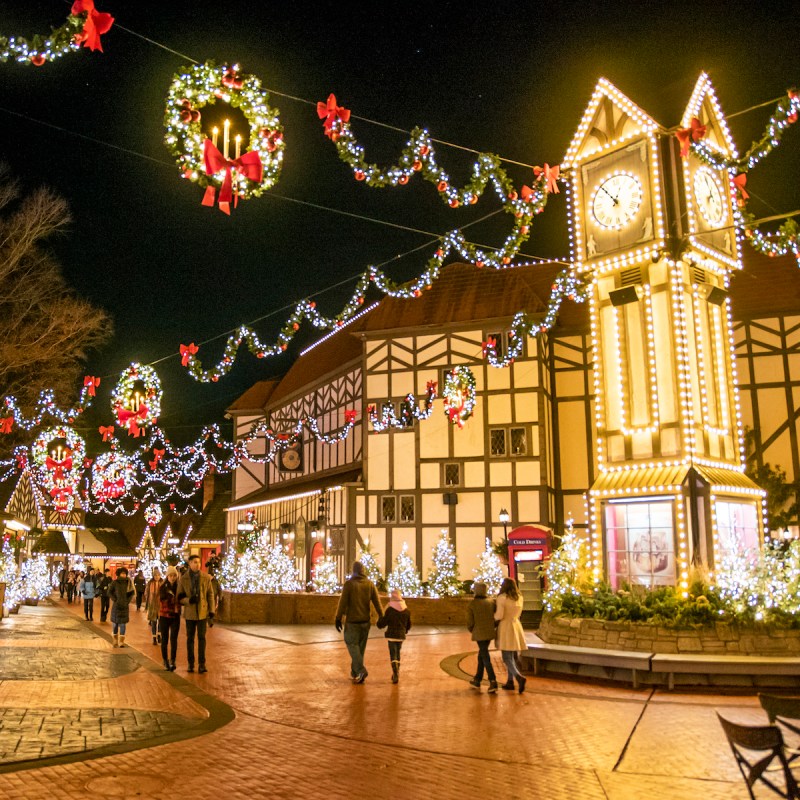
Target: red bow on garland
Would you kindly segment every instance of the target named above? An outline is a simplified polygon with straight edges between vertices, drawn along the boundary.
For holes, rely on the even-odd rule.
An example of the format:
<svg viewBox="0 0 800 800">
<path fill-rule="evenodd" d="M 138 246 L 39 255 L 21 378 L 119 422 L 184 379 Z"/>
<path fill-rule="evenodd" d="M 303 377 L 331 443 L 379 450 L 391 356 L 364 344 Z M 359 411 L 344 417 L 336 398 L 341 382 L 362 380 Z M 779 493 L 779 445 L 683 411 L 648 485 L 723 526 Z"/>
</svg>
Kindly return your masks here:
<svg viewBox="0 0 800 800">
<path fill-rule="evenodd" d="M 356 419 L 357 413 L 355 410 L 345 410 L 344 414 L 345 418 L 345 424 L 354 424 Z"/>
<path fill-rule="evenodd" d="M 263 176 L 263 166 L 259 153 L 255 151 L 246 152 L 240 157 L 232 161 L 225 158 L 216 147 L 210 139 L 204 139 L 204 158 L 206 174 L 213 175 L 225 169 L 225 176 L 219 194 L 219 200 L 218 204 L 221 211 L 230 215 L 230 202 L 234 196 L 232 190 L 232 173 L 234 169 L 246 178 L 256 183 L 261 183 Z M 214 186 L 208 186 L 202 202 L 203 206 L 214 206 L 215 190 Z M 235 196 L 234 205 L 238 204 L 238 192 Z"/>
<path fill-rule="evenodd" d="M 56 461 L 49 456 L 45 460 L 45 465 L 47 469 L 54 472 L 54 478 L 56 481 L 65 479 L 65 471 L 68 471 L 72 469 L 73 463 L 71 456 L 68 456 L 61 461 Z"/>
<path fill-rule="evenodd" d="M 181 357 L 181 366 L 186 367 L 191 357 L 197 353 L 199 348 L 192 342 L 188 345 L 181 344 L 179 349 Z"/>
<path fill-rule="evenodd" d="M 54 498 L 57 503 L 62 503 L 66 501 L 66 496 L 71 496 L 73 493 L 73 487 L 69 486 L 54 486 L 49 493 Z"/>
<path fill-rule="evenodd" d="M 141 405 L 139 410 L 136 412 L 121 408 L 117 410 L 117 417 L 120 425 L 128 428 L 129 435 L 137 438 L 142 435 L 142 424 L 149 412 L 147 405 Z"/>
<path fill-rule="evenodd" d="M 323 128 L 326 136 L 332 137 L 335 132 L 333 129 L 334 124 L 338 121 L 345 123 L 349 122 L 351 114 L 350 110 L 343 107 L 337 106 L 336 98 L 334 94 L 330 94 L 326 102 L 318 102 L 317 107 L 317 111 L 319 118 L 324 120 Z"/>
<path fill-rule="evenodd" d="M 14 421 L 14 416 L 8 416 L 10 417 L 0 418 L 0 434 L 9 434 L 12 429 Z"/>
<path fill-rule="evenodd" d="M 110 497 L 119 497 L 124 491 L 124 478 L 120 478 L 115 481 L 111 481 L 107 479 L 104 479 L 103 484 L 104 489 L 107 490 L 107 495 Z"/>
<path fill-rule="evenodd" d="M 88 389 L 88 395 L 92 397 L 96 397 L 96 388 L 99 387 L 101 380 L 99 377 L 87 376 L 84 379 L 84 387 Z"/>
<path fill-rule="evenodd" d="M 737 189 L 742 200 L 745 201 L 749 198 L 749 193 L 745 190 L 745 186 L 747 181 L 747 175 L 744 173 L 740 173 L 732 180 Z"/>
<path fill-rule="evenodd" d="M 102 441 L 106 442 L 113 437 L 114 431 L 115 429 L 113 425 L 108 426 L 100 426 L 99 431 L 102 436 Z"/>
<path fill-rule="evenodd" d="M 82 32 L 76 36 L 76 40 L 93 51 L 98 50 L 103 51 L 100 39 L 101 35 L 107 33 L 113 25 L 114 19 L 110 14 L 96 11 L 94 0 L 75 0 L 71 8 L 71 14 L 76 16 L 87 12 L 87 17 Z"/>
<path fill-rule="evenodd" d="M 677 130 L 675 135 L 681 145 L 680 155 L 684 157 L 688 154 L 691 141 L 699 141 L 706 136 L 706 126 L 703 125 L 698 118 L 693 117 L 690 122 L 690 127 Z"/>
<path fill-rule="evenodd" d="M 151 470 L 156 471 L 159 461 L 164 457 L 165 453 L 165 449 L 153 448 L 154 459 L 148 462 Z"/>
<path fill-rule="evenodd" d="M 533 169 L 534 174 L 537 178 L 544 174 L 545 182 L 545 191 L 548 193 L 560 193 L 557 183 L 560 171 L 560 166 L 556 165 L 551 167 L 546 162 L 543 167 L 535 166 Z"/>
<path fill-rule="evenodd" d="M 496 337 L 488 336 L 482 347 L 483 355 L 486 356 L 489 350 L 494 351 L 496 347 Z"/>
</svg>

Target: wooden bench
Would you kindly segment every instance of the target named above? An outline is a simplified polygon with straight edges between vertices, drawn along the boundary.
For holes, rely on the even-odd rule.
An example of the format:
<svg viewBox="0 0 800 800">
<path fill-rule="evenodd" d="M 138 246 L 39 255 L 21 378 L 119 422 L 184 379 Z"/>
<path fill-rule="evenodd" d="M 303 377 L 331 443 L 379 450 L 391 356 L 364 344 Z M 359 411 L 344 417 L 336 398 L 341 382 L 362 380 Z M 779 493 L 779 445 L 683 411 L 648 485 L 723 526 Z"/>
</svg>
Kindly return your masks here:
<svg viewBox="0 0 800 800">
<path fill-rule="evenodd" d="M 539 663 L 549 661 L 567 663 L 575 674 L 579 665 L 602 666 L 607 671 L 617 669 L 629 669 L 632 673 L 632 683 L 634 688 L 638 688 L 638 672 L 649 672 L 652 653 L 569 646 L 546 643 L 534 635 L 527 636 L 528 652 L 522 656 L 533 660 L 534 675 L 540 674 Z"/>
<path fill-rule="evenodd" d="M 773 675 L 800 676 L 800 658 L 791 657 L 748 656 L 697 654 L 654 654 L 651 660 L 651 671 L 658 673 L 666 673 L 668 677 L 668 690 L 674 689 L 674 673 L 712 674 Z"/>
</svg>

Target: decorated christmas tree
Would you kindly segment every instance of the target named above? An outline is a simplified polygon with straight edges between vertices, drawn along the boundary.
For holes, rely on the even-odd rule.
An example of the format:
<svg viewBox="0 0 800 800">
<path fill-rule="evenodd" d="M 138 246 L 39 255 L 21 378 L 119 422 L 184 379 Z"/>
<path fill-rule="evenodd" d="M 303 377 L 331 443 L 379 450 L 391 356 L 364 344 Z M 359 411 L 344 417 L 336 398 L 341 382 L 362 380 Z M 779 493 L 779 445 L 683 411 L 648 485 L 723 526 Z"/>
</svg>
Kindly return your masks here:
<svg viewBox="0 0 800 800">
<path fill-rule="evenodd" d="M 573 521 L 569 517 L 560 545 L 552 554 L 545 569 L 545 582 L 544 605 L 549 610 L 558 610 L 565 595 L 578 595 L 582 589 L 586 589 L 589 581 L 588 552 L 587 543 L 573 531 Z"/>
<path fill-rule="evenodd" d="M 487 537 L 485 550 L 479 556 L 479 564 L 478 569 L 474 570 L 475 582 L 482 582 L 486 584 L 490 595 L 498 593 L 502 582 L 505 577 L 501 561 L 493 549 L 491 541 Z"/>
<path fill-rule="evenodd" d="M 461 594 L 461 585 L 458 575 L 458 566 L 455 551 L 446 531 L 442 531 L 440 537 L 434 546 L 432 552 L 433 567 L 430 573 L 428 592 L 430 596 L 436 598 L 450 596 L 456 596 Z"/>
<path fill-rule="evenodd" d="M 389 591 L 398 589 L 403 597 L 418 597 L 423 594 L 420 576 L 412 560 L 408 554 L 408 543 L 404 542 L 402 549 L 395 559 L 395 567 L 388 577 L 387 582 Z"/>
<path fill-rule="evenodd" d="M 23 599 L 43 600 L 50 596 L 51 590 L 47 560 L 44 555 L 39 554 L 26 560 L 22 565 L 20 573 L 21 593 Z"/>
<path fill-rule="evenodd" d="M 4 538 L 0 555 L 0 582 L 6 583 L 4 606 L 7 610 L 20 603 L 24 599 L 21 595 L 21 585 L 14 550 L 8 538 Z"/>
<path fill-rule="evenodd" d="M 222 563 L 219 578 L 222 587 L 229 591 L 241 593 L 275 593 L 296 592 L 302 589 L 294 561 L 280 544 L 253 548 L 240 555 L 228 553 Z"/>
<path fill-rule="evenodd" d="M 376 558 L 376 554 L 372 554 L 371 546 L 367 538 L 364 542 L 359 559 L 365 570 L 366 575 L 377 587 L 382 588 L 385 582 L 384 577 L 378 565 Z"/>
<path fill-rule="evenodd" d="M 339 592 L 342 587 L 338 580 L 337 571 L 337 565 L 334 559 L 326 555 L 315 567 L 311 583 L 312 588 L 314 592 L 326 594 L 333 594 Z"/>
<path fill-rule="evenodd" d="M 140 559 L 138 569 L 141 570 L 145 578 L 149 581 L 152 577 L 154 568 L 159 570 L 161 578 L 164 579 L 168 564 L 152 553 L 146 553 L 144 557 Z"/>
</svg>

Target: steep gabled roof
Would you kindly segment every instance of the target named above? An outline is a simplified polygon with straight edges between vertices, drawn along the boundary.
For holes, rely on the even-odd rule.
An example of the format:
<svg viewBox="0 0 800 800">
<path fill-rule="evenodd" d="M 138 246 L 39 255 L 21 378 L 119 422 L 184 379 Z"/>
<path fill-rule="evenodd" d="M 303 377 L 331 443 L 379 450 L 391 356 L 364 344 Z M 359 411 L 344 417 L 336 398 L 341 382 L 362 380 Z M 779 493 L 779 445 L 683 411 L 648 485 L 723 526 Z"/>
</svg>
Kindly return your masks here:
<svg viewBox="0 0 800 800">
<path fill-rule="evenodd" d="M 737 158 L 736 147 L 726 122 L 709 76 L 704 72 L 698 78 L 689 102 L 684 112 L 681 122 L 681 127 L 685 128 L 689 127 L 692 117 L 697 117 L 707 130 L 703 141 L 711 147 L 729 157 Z"/>
<path fill-rule="evenodd" d="M 248 389 L 227 408 L 227 413 L 238 414 L 246 414 L 248 413 L 259 414 L 263 412 L 273 392 L 281 381 L 273 379 L 271 380 L 263 380 L 256 383 Z"/>
<path fill-rule="evenodd" d="M 231 504 L 231 491 L 225 491 L 216 495 L 203 511 L 200 520 L 193 526 L 184 539 L 184 544 L 189 543 L 218 542 L 225 540 L 226 520 L 225 508 Z"/>
</svg>

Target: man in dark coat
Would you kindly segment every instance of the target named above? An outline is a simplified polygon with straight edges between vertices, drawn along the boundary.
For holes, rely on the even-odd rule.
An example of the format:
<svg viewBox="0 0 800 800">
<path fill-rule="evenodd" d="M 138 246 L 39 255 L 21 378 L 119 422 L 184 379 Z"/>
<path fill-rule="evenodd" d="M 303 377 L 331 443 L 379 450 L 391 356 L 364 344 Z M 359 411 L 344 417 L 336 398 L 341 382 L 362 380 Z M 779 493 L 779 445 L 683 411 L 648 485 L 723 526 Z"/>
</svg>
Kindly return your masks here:
<svg viewBox="0 0 800 800">
<path fill-rule="evenodd" d="M 364 664 L 364 655 L 370 627 L 371 606 L 375 608 L 379 619 L 382 615 L 382 610 L 375 585 L 366 576 L 362 562 L 357 561 L 353 563 L 352 575 L 345 582 L 336 613 L 335 624 L 337 632 L 342 630 L 342 617 L 346 620 L 344 624 L 344 640 L 351 658 L 351 677 L 354 683 L 363 683 L 368 674 Z"/>
<path fill-rule="evenodd" d="M 96 594 L 100 597 L 100 621 L 105 622 L 109 613 L 110 600 L 108 592 L 112 581 L 110 568 L 106 568 L 104 571 L 97 584 L 97 590 Z"/>
</svg>

